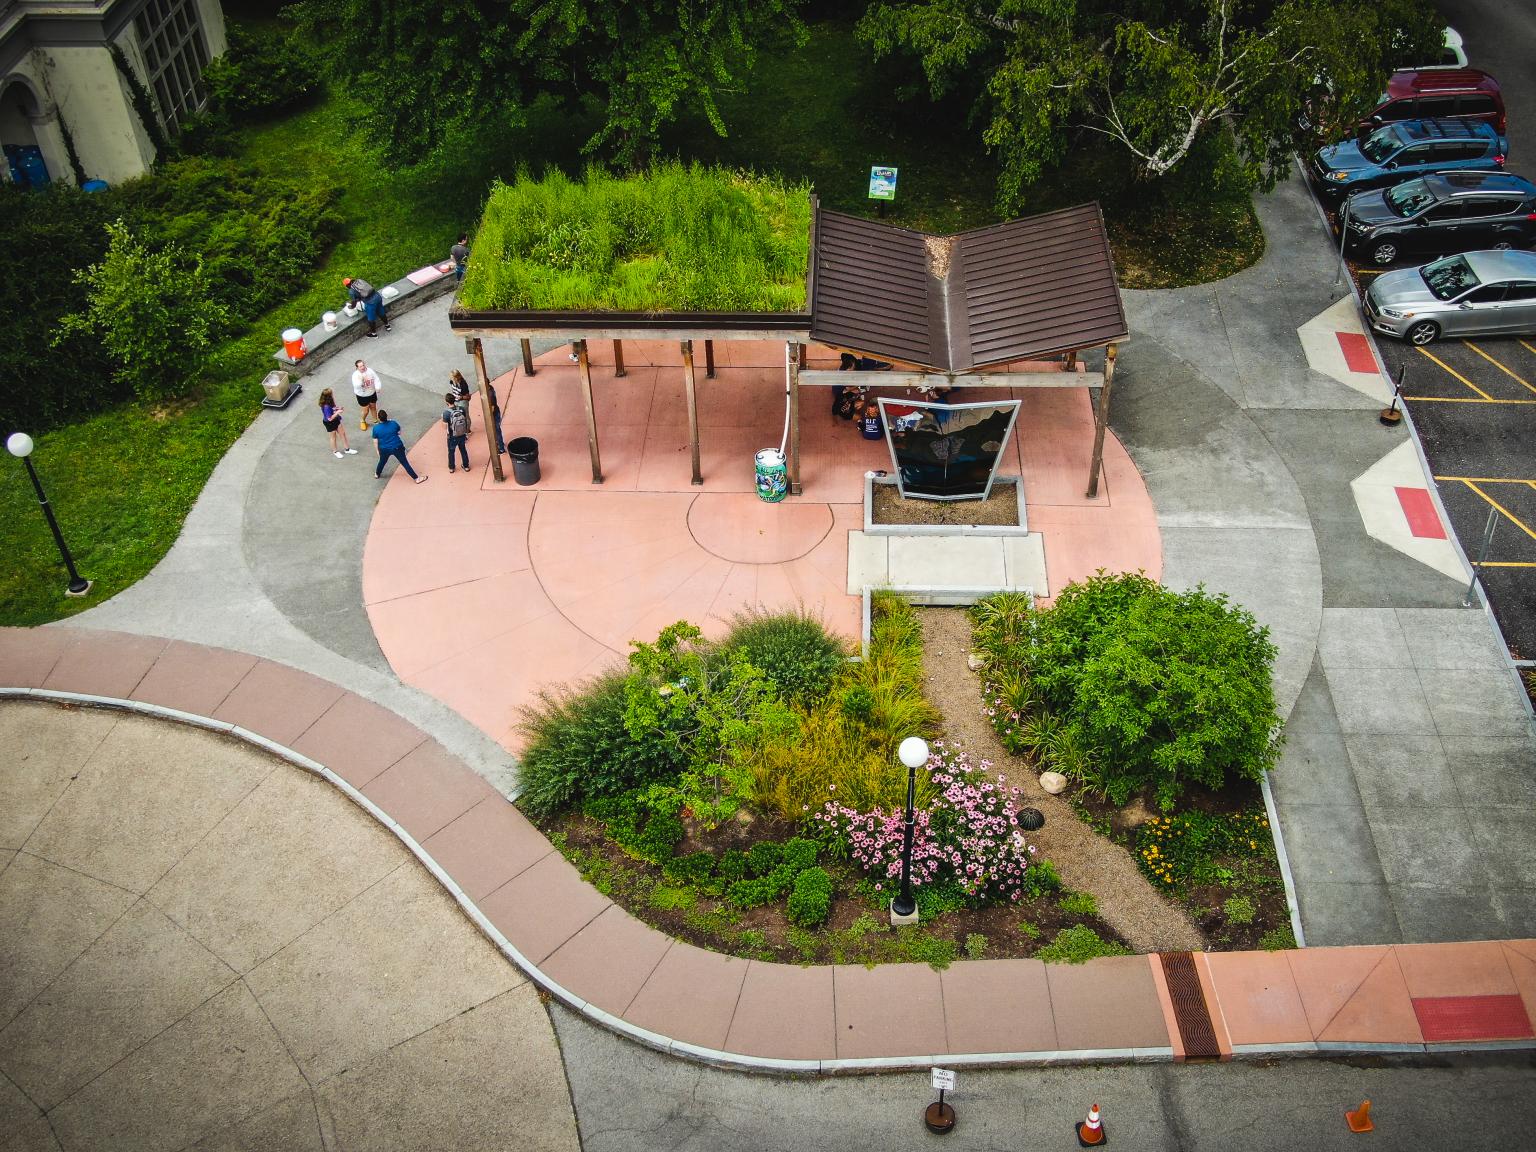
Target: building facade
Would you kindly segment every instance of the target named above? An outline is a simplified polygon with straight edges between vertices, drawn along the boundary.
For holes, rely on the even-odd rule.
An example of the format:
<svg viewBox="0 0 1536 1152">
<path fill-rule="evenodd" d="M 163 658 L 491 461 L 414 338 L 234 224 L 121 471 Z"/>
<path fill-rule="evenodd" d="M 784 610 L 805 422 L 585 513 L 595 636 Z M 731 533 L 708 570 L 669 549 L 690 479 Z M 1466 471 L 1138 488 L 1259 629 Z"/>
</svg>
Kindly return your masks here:
<svg viewBox="0 0 1536 1152">
<path fill-rule="evenodd" d="M 161 134 L 173 136 L 178 125 L 207 101 L 202 76 L 208 62 L 225 51 L 225 24 L 218 0 L 0 0 L 0 143 L 5 153 L 0 178 L 31 187 L 55 181 L 103 180 L 113 184 L 144 173 L 155 161 L 155 131 L 145 126 L 140 108 L 148 110 Z"/>
</svg>

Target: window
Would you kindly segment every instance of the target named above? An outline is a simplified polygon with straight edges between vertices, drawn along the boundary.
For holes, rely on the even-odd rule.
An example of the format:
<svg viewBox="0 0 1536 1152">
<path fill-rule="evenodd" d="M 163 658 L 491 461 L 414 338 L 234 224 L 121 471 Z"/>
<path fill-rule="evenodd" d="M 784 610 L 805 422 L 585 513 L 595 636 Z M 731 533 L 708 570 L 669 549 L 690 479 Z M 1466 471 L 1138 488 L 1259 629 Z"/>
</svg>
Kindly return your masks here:
<svg viewBox="0 0 1536 1152">
<path fill-rule="evenodd" d="M 1483 304 L 1499 302 L 1504 299 L 1506 288 L 1505 284 L 1495 284 L 1482 287 L 1471 293 L 1467 298 L 1467 302 L 1474 304 Z"/>
<path fill-rule="evenodd" d="M 1481 158 L 1486 150 L 1486 144 L 1481 140 L 1468 140 L 1464 139 L 1439 143 L 1434 146 L 1434 161 L 1439 163 L 1468 160 Z"/>
<path fill-rule="evenodd" d="M 1536 301 L 1536 283 L 1530 282 L 1517 282 L 1509 285 L 1506 299 L 1510 301 Z"/>
<path fill-rule="evenodd" d="M 1449 117 L 1455 114 L 1456 96 L 1437 96 L 1433 97 L 1421 98 L 1419 102 L 1420 117 L 1426 119 Z"/>
<path fill-rule="evenodd" d="M 1436 207 L 1427 214 L 1427 219 L 1436 223 L 1460 220 L 1463 215 L 1463 205 L 1459 202 L 1450 202 Z"/>
<path fill-rule="evenodd" d="M 1458 114 L 1464 116 L 1490 116 L 1496 114 L 1496 106 L 1492 97 L 1487 95 L 1462 96 L 1459 101 Z"/>
<path fill-rule="evenodd" d="M 206 90 L 201 75 L 208 62 L 208 55 L 194 0 L 149 0 L 144 9 L 136 18 L 135 25 L 160 111 L 169 127 L 176 128 L 192 113 L 200 109 L 206 101 Z"/>
<path fill-rule="evenodd" d="M 1507 215 L 1513 213 L 1519 206 L 1519 200 L 1512 198 L 1474 198 L 1466 201 L 1468 217 L 1489 217 Z"/>
<path fill-rule="evenodd" d="M 1417 114 L 1418 101 L 1410 99 L 1396 102 L 1380 110 L 1378 114 L 1383 121 L 1397 121 L 1410 120 L 1419 118 Z"/>
</svg>

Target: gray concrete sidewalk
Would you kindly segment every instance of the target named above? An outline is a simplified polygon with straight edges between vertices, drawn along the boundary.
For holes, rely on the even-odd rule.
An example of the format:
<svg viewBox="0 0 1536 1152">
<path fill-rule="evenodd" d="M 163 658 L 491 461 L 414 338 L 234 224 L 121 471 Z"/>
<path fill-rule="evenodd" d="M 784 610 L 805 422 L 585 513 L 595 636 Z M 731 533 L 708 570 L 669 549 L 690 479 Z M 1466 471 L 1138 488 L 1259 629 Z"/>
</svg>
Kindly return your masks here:
<svg viewBox="0 0 1536 1152">
<path fill-rule="evenodd" d="M 1202 582 L 1252 609 L 1280 645 L 1276 692 L 1289 717 L 1286 749 L 1272 783 L 1297 885 L 1306 942 L 1316 945 L 1530 936 L 1536 929 L 1536 857 L 1526 830 L 1536 802 L 1536 750 L 1526 713 L 1483 608 L 1461 609 L 1463 586 L 1366 535 L 1349 483 L 1409 435 L 1382 427 L 1373 415 L 1380 404 L 1310 369 L 1295 330 L 1348 290 L 1333 287 L 1333 255 L 1304 186 L 1294 179 L 1258 202 L 1269 248 L 1260 264 L 1217 284 L 1170 291 L 1125 293 L 1134 336 L 1121 354 L 1112 423 L 1145 477 L 1157 511 L 1165 549 L 1164 581 L 1179 587 Z"/>
</svg>

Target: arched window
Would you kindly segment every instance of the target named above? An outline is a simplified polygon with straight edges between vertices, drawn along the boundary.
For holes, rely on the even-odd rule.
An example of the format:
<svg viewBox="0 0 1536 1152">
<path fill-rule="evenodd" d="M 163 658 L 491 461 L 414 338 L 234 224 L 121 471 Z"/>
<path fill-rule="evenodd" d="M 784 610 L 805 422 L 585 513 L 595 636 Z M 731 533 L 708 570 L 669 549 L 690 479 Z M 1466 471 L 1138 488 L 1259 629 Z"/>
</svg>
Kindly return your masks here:
<svg viewBox="0 0 1536 1152">
<path fill-rule="evenodd" d="M 148 68 L 151 84 L 167 127 L 176 128 L 190 115 L 203 107 L 207 94 L 201 75 L 208 62 L 208 53 L 194 0 L 150 0 L 136 18 L 135 24 Z"/>
</svg>

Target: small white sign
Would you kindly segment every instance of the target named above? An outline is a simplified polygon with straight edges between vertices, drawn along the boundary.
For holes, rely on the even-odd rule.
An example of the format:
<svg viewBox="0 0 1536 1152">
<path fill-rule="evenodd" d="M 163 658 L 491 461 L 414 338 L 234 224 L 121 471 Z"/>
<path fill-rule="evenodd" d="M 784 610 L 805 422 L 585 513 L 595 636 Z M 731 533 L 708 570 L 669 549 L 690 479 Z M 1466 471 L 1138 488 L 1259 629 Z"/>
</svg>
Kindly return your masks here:
<svg viewBox="0 0 1536 1152">
<path fill-rule="evenodd" d="M 955 1090 L 956 1078 L 955 1071 L 936 1067 L 931 1069 L 931 1078 L 932 1086 L 935 1090 L 950 1091 Z"/>
</svg>

